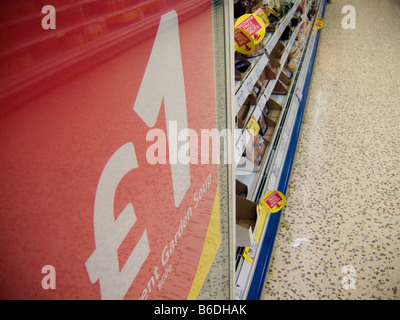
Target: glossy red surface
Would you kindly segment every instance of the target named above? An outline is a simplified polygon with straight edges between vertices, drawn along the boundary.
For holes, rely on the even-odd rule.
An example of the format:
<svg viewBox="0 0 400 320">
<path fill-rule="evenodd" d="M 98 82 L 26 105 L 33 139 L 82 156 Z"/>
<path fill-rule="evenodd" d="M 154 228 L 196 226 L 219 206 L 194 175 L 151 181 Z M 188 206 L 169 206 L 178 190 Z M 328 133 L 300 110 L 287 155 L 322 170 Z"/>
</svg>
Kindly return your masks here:
<svg viewBox="0 0 400 320">
<path fill-rule="evenodd" d="M 154 48 L 162 17 L 178 21 L 180 48 L 165 51 L 168 58 L 159 67 L 166 72 L 153 75 L 150 79 L 164 78 L 167 71 L 175 79 L 175 69 L 168 69 L 171 60 L 181 62 L 187 115 L 187 126 L 200 134 L 200 129 L 212 129 L 216 127 L 215 111 L 211 1 L 58 0 L 22 0 L 3 3 L 0 19 L 0 102 L 0 216 L 0 299 L 89 299 L 110 298 L 187 299 L 196 272 L 216 193 L 217 181 L 217 168 L 215 164 L 191 164 L 185 167 L 191 173 L 173 185 L 173 166 L 166 164 L 150 164 L 146 152 L 154 142 L 145 138 L 149 130 L 156 127 L 167 133 L 168 110 L 175 102 L 166 98 L 157 81 L 146 95 L 149 105 L 155 104 L 155 123 L 149 126 L 135 105 Z M 41 272 L 44 265 L 53 265 L 56 271 L 56 289 L 43 289 L 46 274 Z M 126 146 L 127 169 L 117 175 L 122 166 L 119 161 L 114 168 L 106 169 L 122 146 Z M 50 11 L 42 13 L 43 5 L 52 5 L 55 10 L 55 29 L 43 29 L 42 21 L 51 24 Z M 133 207 L 120 230 L 113 229 L 124 208 L 129 204 Z M 178 203 L 174 190 L 179 187 L 180 181 L 190 182 Z M 195 199 L 207 179 L 211 180 L 199 203 Z M 99 257 L 91 270 L 88 261 L 96 251 Z M 137 244 L 147 235 L 148 249 Z M 180 226 L 190 210 L 190 219 L 185 228 Z M 161 100 L 152 97 L 151 90 L 162 93 Z M 134 249 L 141 247 L 141 252 L 133 253 L 133 263 L 127 263 Z M 164 264 L 166 246 L 170 252 L 169 262 Z M 105 229 L 94 233 L 96 223 Z M 168 36 L 160 32 L 160 38 L 168 41 Z M 159 288 L 160 278 L 168 276 Z M 108 174 L 109 178 L 105 179 L 102 188 L 101 179 Z M 176 82 L 166 85 L 173 89 Z M 112 179 L 117 185 L 112 189 Z M 117 258 L 118 264 L 110 263 Z"/>
</svg>

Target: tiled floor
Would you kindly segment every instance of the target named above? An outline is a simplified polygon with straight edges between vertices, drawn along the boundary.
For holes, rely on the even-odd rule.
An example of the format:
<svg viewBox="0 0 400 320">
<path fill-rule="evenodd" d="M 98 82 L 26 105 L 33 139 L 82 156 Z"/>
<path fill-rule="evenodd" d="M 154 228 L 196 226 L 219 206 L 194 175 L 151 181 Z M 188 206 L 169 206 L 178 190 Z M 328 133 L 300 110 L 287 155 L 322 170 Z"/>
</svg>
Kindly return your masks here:
<svg viewBox="0 0 400 320">
<path fill-rule="evenodd" d="M 333 0 L 327 6 L 305 114 L 304 122 L 287 195 L 287 204 L 283 214 L 265 284 L 263 299 L 400 299 L 400 54 L 400 0 L 379 1 L 379 6 L 375 0 Z M 356 30 L 346 30 L 342 28 L 343 10 L 344 5 L 352 5 L 356 11 Z"/>
</svg>

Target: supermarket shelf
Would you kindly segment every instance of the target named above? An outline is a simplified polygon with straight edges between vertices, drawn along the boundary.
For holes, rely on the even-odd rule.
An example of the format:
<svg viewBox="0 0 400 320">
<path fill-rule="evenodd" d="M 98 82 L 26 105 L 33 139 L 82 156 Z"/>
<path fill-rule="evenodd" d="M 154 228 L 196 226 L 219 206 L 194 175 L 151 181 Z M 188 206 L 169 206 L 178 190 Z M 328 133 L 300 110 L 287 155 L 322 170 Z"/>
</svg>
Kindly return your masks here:
<svg viewBox="0 0 400 320">
<path fill-rule="evenodd" d="M 293 6 L 286 16 L 286 17 L 281 20 L 278 28 L 273 34 L 266 37 L 265 38 L 262 43 L 264 48 L 266 49 L 266 53 L 263 54 L 259 57 L 251 59 L 253 67 L 249 72 L 246 78 L 242 81 L 236 81 L 236 87 L 235 99 L 236 115 L 243 104 L 253 88 L 262 71 L 263 71 L 266 66 L 268 62 L 267 54 L 270 54 L 279 40 L 283 32 L 293 17 L 299 5 L 301 0 L 296 0 Z"/>
<path fill-rule="evenodd" d="M 270 99 L 275 86 L 278 80 L 274 80 L 269 80 L 266 86 L 264 91 L 261 95 L 256 106 L 251 114 L 249 118 L 253 117 L 258 122 L 261 115 L 264 107 L 268 100 Z M 290 39 L 286 45 L 285 50 L 281 58 L 281 67 L 277 75 L 277 79 L 279 79 L 280 76 L 296 38 L 300 27 L 300 23 L 293 32 Z M 240 137 L 235 145 L 235 149 L 237 153 L 236 157 L 241 157 L 244 151 L 247 144 L 247 140 Z M 268 147 L 265 154 L 264 158 L 268 158 L 271 151 L 272 142 Z M 244 135 L 246 131 L 247 123 L 246 123 L 242 132 L 242 135 Z M 240 175 L 240 167 L 236 166 L 237 175 Z M 279 127 L 282 117 L 280 117 L 277 123 L 278 128 Z M 272 140 L 275 141 L 276 131 Z M 262 167 L 262 164 L 259 166 Z"/>
<path fill-rule="evenodd" d="M 305 107 L 309 84 L 311 78 L 319 37 L 320 30 L 310 30 L 303 56 L 288 95 L 284 98 L 280 98 L 286 100 L 285 107 L 282 117 L 282 123 L 279 129 L 277 140 L 271 153 L 262 176 L 253 196 L 254 201 L 258 202 L 261 196 L 270 190 L 278 190 L 285 194 L 286 192 L 291 170 L 293 163 Z M 252 259 L 245 258 L 243 250 L 237 254 L 236 285 L 235 298 L 252 300 L 260 298 L 263 288 L 266 274 L 271 256 L 280 219 L 280 212 L 268 216 L 263 226 L 262 235 L 258 245 L 256 242 L 250 251 Z M 326 0 L 320 0 L 318 6 L 317 14 L 314 18 L 312 24 L 313 26 L 316 17 L 324 15 Z"/>
</svg>

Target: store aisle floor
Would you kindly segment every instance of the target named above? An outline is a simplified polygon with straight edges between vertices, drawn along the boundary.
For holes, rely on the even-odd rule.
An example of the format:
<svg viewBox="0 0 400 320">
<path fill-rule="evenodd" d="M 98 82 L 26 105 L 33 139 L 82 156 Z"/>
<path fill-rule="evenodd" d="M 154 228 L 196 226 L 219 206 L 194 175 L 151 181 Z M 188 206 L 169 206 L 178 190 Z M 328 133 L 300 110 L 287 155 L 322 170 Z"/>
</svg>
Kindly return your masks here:
<svg viewBox="0 0 400 320">
<path fill-rule="evenodd" d="M 316 59 L 301 136 L 287 194 L 287 204 L 282 216 L 266 280 L 262 299 L 400 299 L 400 88 L 400 0 L 383 0 L 378 3 L 373 0 L 333 0 L 327 6 Z M 342 8 L 346 5 L 352 5 L 356 11 L 356 30 L 342 29 Z"/>
</svg>

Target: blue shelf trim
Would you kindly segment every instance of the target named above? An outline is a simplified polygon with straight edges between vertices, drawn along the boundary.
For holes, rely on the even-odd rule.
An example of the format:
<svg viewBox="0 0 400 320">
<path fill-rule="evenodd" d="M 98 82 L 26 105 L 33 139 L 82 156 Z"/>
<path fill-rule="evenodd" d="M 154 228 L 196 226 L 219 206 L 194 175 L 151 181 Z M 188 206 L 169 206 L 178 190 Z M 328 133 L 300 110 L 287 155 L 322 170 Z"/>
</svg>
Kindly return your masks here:
<svg viewBox="0 0 400 320">
<path fill-rule="evenodd" d="M 319 41 L 320 31 L 318 29 L 312 55 L 303 90 L 302 97 L 294 125 L 293 130 L 280 180 L 277 189 L 284 194 L 286 194 L 292 168 L 301 128 L 311 79 Z M 265 236 L 261 248 L 258 261 L 252 280 L 247 298 L 247 300 L 259 300 L 261 296 L 274 244 L 281 217 L 281 211 L 270 216 L 267 227 Z M 321 17 L 324 17 L 326 4 L 326 0 L 323 0 L 322 6 Z"/>
</svg>

